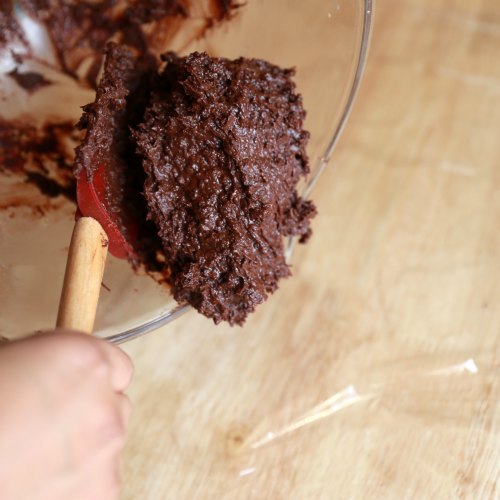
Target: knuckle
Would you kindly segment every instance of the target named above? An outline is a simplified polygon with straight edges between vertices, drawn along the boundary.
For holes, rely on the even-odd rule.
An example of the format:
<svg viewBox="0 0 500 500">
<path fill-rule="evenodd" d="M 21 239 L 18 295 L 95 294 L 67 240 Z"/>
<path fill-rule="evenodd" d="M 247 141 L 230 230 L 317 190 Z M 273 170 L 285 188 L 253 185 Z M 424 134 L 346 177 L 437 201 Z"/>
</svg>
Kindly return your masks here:
<svg viewBox="0 0 500 500">
<path fill-rule="evenodd" d="M 122 417 L 118 411 L 110 404 L 95 412 L 94 421 L 95 432 L 101 442 L 108 443 L 112 447 L 118 446 L 119 447 L 123 445 L 125 441 L 125 430 Z"/>
<path fill-rule="evenodd" d="M 67 361 L 72 364 L 72 366 L 78 367 L 90 374 L 101 376 L 106 374 L 108 370 L 108 363 L 105 355 L 96 343 L 96 342 L 89 341 L 90 339 L 79 338 L 77 339 L 71 339 L 71 342 L 68 342 L 67 351 Z"/>
</svg>

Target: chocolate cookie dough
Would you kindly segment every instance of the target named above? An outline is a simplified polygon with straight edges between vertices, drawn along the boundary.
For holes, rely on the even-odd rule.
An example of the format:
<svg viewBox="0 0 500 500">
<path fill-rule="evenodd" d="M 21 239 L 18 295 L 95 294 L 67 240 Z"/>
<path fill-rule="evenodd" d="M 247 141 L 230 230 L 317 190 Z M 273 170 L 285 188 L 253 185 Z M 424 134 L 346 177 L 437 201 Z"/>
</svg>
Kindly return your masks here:
<svg viewBox="0 0 500 500">
<path fill-rule="evenodd" d="M 310 220 L 316 212 L 314 205 L 300 197 L 296 190 L 297 182 L 310 171 L 306 151 L 309 134 L 302 129 L 305 112 L 292 80 L 293 70 L 285 70 L 261 60 L 241 58 L 233 61 L 210 57 L 205 53 L 194 53 L 184 59 L 171 53 L 163 57 L 167 63 L 151 93 L 143 122 L 133 134 L 147 175 L 144 191 L 149 211 L 148 217 L 155 222 L 162 243 L 174 296 L 179 302 L 187 302 L 217 323 L 223 320 L 241 325 L 248 314 L 278 288 L 279 280 L 291 274 L 284 255 L 284 237 L 297 234 L 303 243 L 310 235 Z"/>
<path fill-rule="evenodd" d="M 77 176 L 84 170 L 91 179 L 97 166 L 106 168 L 106 205 L 135 251 L 147 270 L 161 271 L 178 302 L 188 303 L 217 323 L 224 320 L 232 324 L 242 324 L 250 312 L 278 288 L 278 281 L 291 275 L 284 253 L 284 238 L 294 234 L 304 243 L 311 234 L 310 221 L 316 212 L 314 205 L 298 196 L 296 183 L 310 171 L 306 150 L 309 134 L 302 129 L 305 111 L 292 79 L 294 70 L 280 68 L 262 60 L 240 58 L 233 61 L 198 53 L 182 58 L 170 52 L 163 57 L 166 66 L 159 72 L 155 61 L 145 65 L 124 46 L 108 44 L 103 76 L 98 87 L 95 103 L 85 106 L 80 126 L 86 128 L 86 138 L 76 152 L 75 172 Z M 138 227 L 137 238 L 131 238 L 130 227 Z"/>
<path fill-rule="evenodd" d="M 151 80 L 155 77 L 157 69 L 155 63 L 148 60 L 150 64 L 139 62 L 128 48 L 114 43 L 109 43 L 106 48 L 103 74 L 96 92 L 96 98 L 94 102 L 83 107 L 84 112 L 78 124 L 78 128 L 86 130 L 85 138 L 77 148 L 74 169 L 77 179 L 84 170 L 92 182 L 96 168 L 101 167 L 105 173 L 104 183 L 106 209 L 129 244 L 134 248 L 136 255 L 130 257 L 134 264 L 143 263 L 149 271 L 159 271 L 156 255 L 161 248 L 153 223 L 147 221 L 147 207 L 142 193 L 146 176 L 139 157 L 135 153 L 135 144 L 131 141 L 130 128 L 138 125 L 142 121 L 150 90 Z"/>
</svg>

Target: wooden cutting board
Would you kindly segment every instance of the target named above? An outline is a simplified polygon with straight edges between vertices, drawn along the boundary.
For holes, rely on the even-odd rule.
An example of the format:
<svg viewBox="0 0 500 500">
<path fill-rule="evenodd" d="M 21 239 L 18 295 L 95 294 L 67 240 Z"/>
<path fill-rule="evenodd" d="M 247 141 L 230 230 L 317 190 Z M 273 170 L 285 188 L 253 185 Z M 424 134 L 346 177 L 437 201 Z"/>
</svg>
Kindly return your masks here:
<svg viewBox="0 0 500 500">
<path fill-rule="evenodd" d="M 500 499 L 500 6 L 497 0 L 379 0 L 369 64 L 356 107 L 330 167 L 314 194 L 320 214 L 314 223 L 314 238 L 295 255 L 294 277 L 241 328 L 217 327 L 193 312 L 159 332 L 125 346 L 136 363 L 136 376 L 129 393 L 135 408 L 124 460 L 123 500 L 246 499 L 264 500 L 341 499 Z"/>
</svg>

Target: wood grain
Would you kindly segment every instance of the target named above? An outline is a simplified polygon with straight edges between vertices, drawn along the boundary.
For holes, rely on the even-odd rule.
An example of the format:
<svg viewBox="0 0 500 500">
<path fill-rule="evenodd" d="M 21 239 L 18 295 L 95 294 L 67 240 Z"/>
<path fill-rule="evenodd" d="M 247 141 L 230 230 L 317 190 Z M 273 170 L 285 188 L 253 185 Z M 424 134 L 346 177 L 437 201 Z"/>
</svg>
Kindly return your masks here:
<svg viewBox="0 0 500 500">
<path fill-rule="evenodd" d="M 129 393 L 135 407 L 124 463 L 124 499 L 250 499 L 261 500 L 346 499 L 500 499 L 500 335 L 500 197 L 497 192 L 500 181 L 500 11 L 497 0 L 379 0 L 368 70 L 355 109 L 330 168 L 314 193 L 321 214 L 314 223 L 315 234 L 309 245 L 297 250 L 293 278 L 240 329 L 213 325 L 193 312 L 160 332 L 125 346 L 136 362 L 136 377 Z"/>
<path fill-rule="evenodd" d="M 62 328 L 81 331 L 87 333 L 92 333 L 94 324 L 108 248 L 108 239 L 101 225 L 94 219 L 90 217 L 80 217 L 75 224 L 69 249 L 56 326 Z"/>
</svg>

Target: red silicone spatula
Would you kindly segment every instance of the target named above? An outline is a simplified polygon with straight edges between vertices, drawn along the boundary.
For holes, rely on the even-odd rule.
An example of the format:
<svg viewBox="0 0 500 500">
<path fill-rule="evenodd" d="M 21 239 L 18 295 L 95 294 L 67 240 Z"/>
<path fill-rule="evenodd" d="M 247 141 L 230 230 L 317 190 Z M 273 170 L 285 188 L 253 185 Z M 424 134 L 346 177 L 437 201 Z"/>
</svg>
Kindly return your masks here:
<svg viewBox="0 0 500 500">
<path fill-rule="evenodd" d="M 129 223 L 127 230 L 128 240 L 120 231 L 119 226 L 106 201 L 106 179 L 104 166 L 99 166 L 94 171 L 90 179 L 85 169 L 77 176 L 77 195 L 78 207 L 77 218 L 71 240 L 57 319 L 57 327 L 71 329 L 91 333 L 93 329 L 106 258 L 108 250 L 117 258 L 129 258 L 135 255 L 132 244 L 137 233 L 136 225 Z"/>
</svg>

